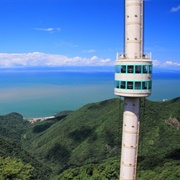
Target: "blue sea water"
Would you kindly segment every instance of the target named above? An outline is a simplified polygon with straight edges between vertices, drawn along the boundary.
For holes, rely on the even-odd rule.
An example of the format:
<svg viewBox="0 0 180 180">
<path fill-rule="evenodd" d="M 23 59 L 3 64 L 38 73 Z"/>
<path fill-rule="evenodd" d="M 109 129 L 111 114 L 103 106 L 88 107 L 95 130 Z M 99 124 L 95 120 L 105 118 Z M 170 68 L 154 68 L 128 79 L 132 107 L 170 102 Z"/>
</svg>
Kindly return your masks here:
<svg viewBox="0 0 180 180">
<path fill-rule="evenodd" d="M 82 71 L 78 72 L 74 71 L 50 70 L 2 70 L 0 73 L 0 114 L 3 115 L 12 112 L 17 112 L 28 118 L 37 117 L 50 116 L 58 112 L 65 110 L 75 110 L 88 103 L 100 101 L 116 97 L 114 94 L 114 72 L 102 71 L 103 72 L 89 71 Z M 156 101 L 162 101 L 162 99 L 171 99 L 180 96 L 180 73 L 165 73 L 167 72 L 162 73 L 157 72 L 153 74 L 153 84 L 152 95 L 148 99 Z"/>
</svg>

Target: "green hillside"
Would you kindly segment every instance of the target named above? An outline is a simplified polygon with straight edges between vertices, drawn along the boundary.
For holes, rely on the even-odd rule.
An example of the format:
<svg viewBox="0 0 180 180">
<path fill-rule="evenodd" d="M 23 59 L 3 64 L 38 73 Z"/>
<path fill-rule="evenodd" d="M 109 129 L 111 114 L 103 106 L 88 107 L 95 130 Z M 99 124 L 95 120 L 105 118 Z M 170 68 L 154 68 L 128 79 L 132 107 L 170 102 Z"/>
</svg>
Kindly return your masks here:
<svg viewBox="0 0 180 180">
<path fill-rule="evenodd" d="M 0 179 L 20 179 L 24 178 L 29 177 L 28 179 L 48 179 L 49 175 L 48 175 L 51 170 L 50 168 L 45 166 L 31 155 L 32 154 L 28 152 L 22 148 L 21 139 L 22 135 L 26 132 L 29 127 L 30 129 L 30 125 L 31 124 L 26 121 L 24 121 L 22 115 L 21 115 L 17 113 L 11 113 L 9 114 L 4 116 L 0 116 L 0 163 Z"/>
<path fill-rule="evenodd" d="M 73 112 L 69 111 L 58 113 L 54 119 L 31 124 L 22 119 L 21 115 L 14 113 L 10 115 L 0 117 L 0 125 L 2 130 L 0 136 L 2 140 L 0 154 L 1 157 L 11 157 L 21 160 L 34 173 L 45 174 L 38 179 L 79 179 L 85 180 L 94 179 L 110 180 L 119 178 L 120 150 L 121 146 L 123 101 L 116 98 L 100 102 L 88 104 Z M 175 180 L 180 178 L 180 145 L 179 141 L 180 137 L 180 97 L 170 101 L 164 102 L 154 102 L 147 100 L 142 100 L 141 104 L 140 127 L 140 137 L 138 163 L 137 176 L 138 180 L 162 180 L 166 179 L 171 180 Z M 32 168 L 27 165 L 28 161 Z"/>
<path fill-rule="evenodd" d="M 70 114 L 62 120 L 56 123 L 49 128 L 44 131 L 40 133 L 36 133 L 36 135 L 29 145 L 30 145 L 29 149 L 31 149 L 36 157 L 40 157 L 42 161 L 56 167 L 58 171 L 66 167 L 74 164 L 79 165 L 95 162 L 99 162 L 107 158 L 115 155 L 119 152 L 120 140 L 119 131 L 121 124 L 119 120 L 120 115 L 118 111 L 121 102 L 117 99 L 110 100 L 97 103 L 89 104 Z M 32 128 L 33 132 L 36 126 Z"/>
<path fill-rule="evenodd" d="M 20 141 L 21 137 L 21 133 L 22 135 L 26 130 L 27 126 L 28 128 L 29 123 L 26 121 L 24 121 L 22 115 L 21 115 L 17 113 L 12 113 L 8 114 L 4 116 L 0 116 L 0 135 L 5 137 L 8 138 L 13 139 L 15 141 Z"/>
<path fill-rule="evenodd" d="M 47 129 L 39 133 L 36 132 L 32 133 L 36 127 L 35 125 L 31 130 L 31 137 L 33 135 L 28 147 L 35 157 L 39 158 L 42 162 L 47 164 L 58 174 L 69 168 L 81 169 L 78 174 L 81 175 L 82 169 L 89 164 L 99 164 L 103 167 L 104 160 L 111 159 L 109 162 L 114 164 L 119 168 L 120 153 L 122 120 L 123 102 L 119 99 L 112 99 L 96 103 L 88 104 L 77 110 L 71 113 L 66 117 L 52 125 Z M 180 136 L 179 128 L 180 110 L 180 97 L 173 100 L 165 102 L 152 102 L 147 100 L 141 103 L 141 130 L 139 150 L 139 171 L 144 173 L 156 171 L 156 168 L 164 166 L 168 163 L 175 168 L 179 162 L 179 152 L 180 146 L 179 142 Z M 117 173 L 114 177 L 118 177 L 118 171 Z M 139 176 L 143 176 L 141 173 Z M 108 162 L 105 163 L 107 166 Z M 94 170 L 98 172 L 97 169 Z"/>
</svg>

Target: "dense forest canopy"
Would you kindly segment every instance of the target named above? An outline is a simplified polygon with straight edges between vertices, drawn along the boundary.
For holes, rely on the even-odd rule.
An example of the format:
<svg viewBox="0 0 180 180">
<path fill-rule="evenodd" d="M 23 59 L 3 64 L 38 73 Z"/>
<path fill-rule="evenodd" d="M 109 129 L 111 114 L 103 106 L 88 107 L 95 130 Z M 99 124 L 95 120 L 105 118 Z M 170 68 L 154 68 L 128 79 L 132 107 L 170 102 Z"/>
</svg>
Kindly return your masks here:
<svg viewBox="0 0 180 180">
<path fill-rule="evenodd" d="M 104 179 L 119 179 L 120 152 L 121 144 L 121 136 L 123 104 L 122 100 L 116 98 L 95 103 L 88 104 L 75 111 L 66 111 L 56 114 L 55 118 L 33 124 L 23 119 L 22 115 L 14 112 L 4 116 L 0 116 L 0 175 L 0 179 L 83 179 Z M 139 150 L 137 176 L 137 180 L 160 180 L 162 179 L 175 180 L 180 178 L 180 146 L 179 142 L 180 136 L 180 98 L 176 98 L 172 100 L 164 102 L 154 102 L 142 99 L 141 103 L 140 134 Z"/>
</svg>

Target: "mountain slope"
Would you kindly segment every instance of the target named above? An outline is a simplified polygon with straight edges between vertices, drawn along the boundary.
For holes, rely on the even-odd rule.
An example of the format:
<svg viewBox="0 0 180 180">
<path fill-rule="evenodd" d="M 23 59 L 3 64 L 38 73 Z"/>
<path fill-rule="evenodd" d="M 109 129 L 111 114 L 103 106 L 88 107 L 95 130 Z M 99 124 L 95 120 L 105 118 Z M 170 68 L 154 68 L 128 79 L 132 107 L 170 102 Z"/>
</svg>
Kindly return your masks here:
<svg viewBox="0 0 180 180">
<path fill-rule="evenodd" d="M 29 165 L 31 165 L 33 174 L 34 175 L 30 176 L 36 179 L 49 179 L 49 175 L 48 175 L 51 171 L 51 169 L 45 166 L 31 155 L 31 153 L 30 153 L 23 149 L 23 148 L 20 141 L 23 134 L 24 133 L 26 132 L 27 128 L 30 128 L 30 123 L 26 121 L 24 121 L 22 115 L 21 115 L 17 113 L 11 113 L 9 114 L 4 116 L 0 116 L 0 157 L 3 161 L 8 160 L 8 162 L 12 161 L 13 162 L 22 162 L 25 167 Z M 1 165 L 0 169 L 2 172 L 4 170 L 2 166 Z M 7 164 L 6 162 L 6 166 L 8 166 Z M 0 177 L 0 179 L 2 178 L 4 177 Z M 23 173 L 26 174 L 26 172 Z M 10 173 L 10 168 L 9 171 Z M 7 179 L 9 178 L 4 178 Z"/>
<path fill-rule="evenodd" d="M 119 122 L 119 118 L 120 116 L 118 110 L 121 102 L 117 99 L 112 99 L 114 100 L 109 100 L 98 103 L 89 104 L 72 113 L 62 120 L 56 123 L 46 130 L 36 135 L 29 148 L 34 152 L 35 156 L 40 156 L 42 160 L 50 162 L 59 166 L 58 169 L 60 169 L 71 164 L 81 164 L 91 162 L 98 162 L 103 159 L 112 156 L 118 152 L 120 136 L 114 136 L 120 133 L 119 131 L 121 125 Z M 119 128 L 114 128 L 114 126 L 119 127 Z"/>
<path fill-rule="evenodd" d="M 28 149 L 30 149 L 34 156 L 38 158 L 43 162 L 51 166 L 56 172 L 59 173 L 70 167 L 81 166 L 91 163 L 100 163 L 104 160 L 113 157 L 120 160 L 121 133 L 122 123 L 123 102 L 119 99 L 112 99 L 100 102 L 88 104 L 70 114 L 43 131 L 38 133 L 33 133 L 33 138 L 31 138 L 30 142 L 27 140 L 26 144 L 29 143 Z M 156 169 L 157 165 L 164 164 L 171 161 L 179 161 L 179 154 L 180 144 L 179 146 L 180 133 L 177 127 L 180 119 L 180 98 L 177 98 L 170 101 L 164 102 L 152 102 L 145 99 L 145 103 L 141 103 L 141 119 L 139 153 L 139 169 L 142 171 L 152 171 Z M 31 133 L 33 132 L 33 126 Z"/>
</svg>

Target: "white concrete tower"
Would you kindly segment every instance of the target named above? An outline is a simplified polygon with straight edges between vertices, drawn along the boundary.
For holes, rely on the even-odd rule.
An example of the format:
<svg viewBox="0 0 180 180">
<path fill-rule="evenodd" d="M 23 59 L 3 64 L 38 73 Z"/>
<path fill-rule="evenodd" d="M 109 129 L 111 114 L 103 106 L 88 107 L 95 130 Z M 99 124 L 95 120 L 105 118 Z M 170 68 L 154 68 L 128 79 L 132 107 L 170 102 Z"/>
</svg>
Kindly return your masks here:
<svg viewBox="0 0 180 180">
<path fill-rule="evenodd" d="M 151 83 L 152 63 L 150 55 L 145 55 L 143 52 L 143 0 L 125 0 L 125 52 L 119 55 L 117 54 L 116 64 L 115 81 L 114 93 L 119 96 L 124 98 L 123 128 L 122 137 L 121 167 L 120 168 L 120 180 L 135 180 L 136 178 L 137 157 L 138 151 L 139 125 L 140 103 L 140 98 L 149 96 L 151 93 Z"/>
</svg>

